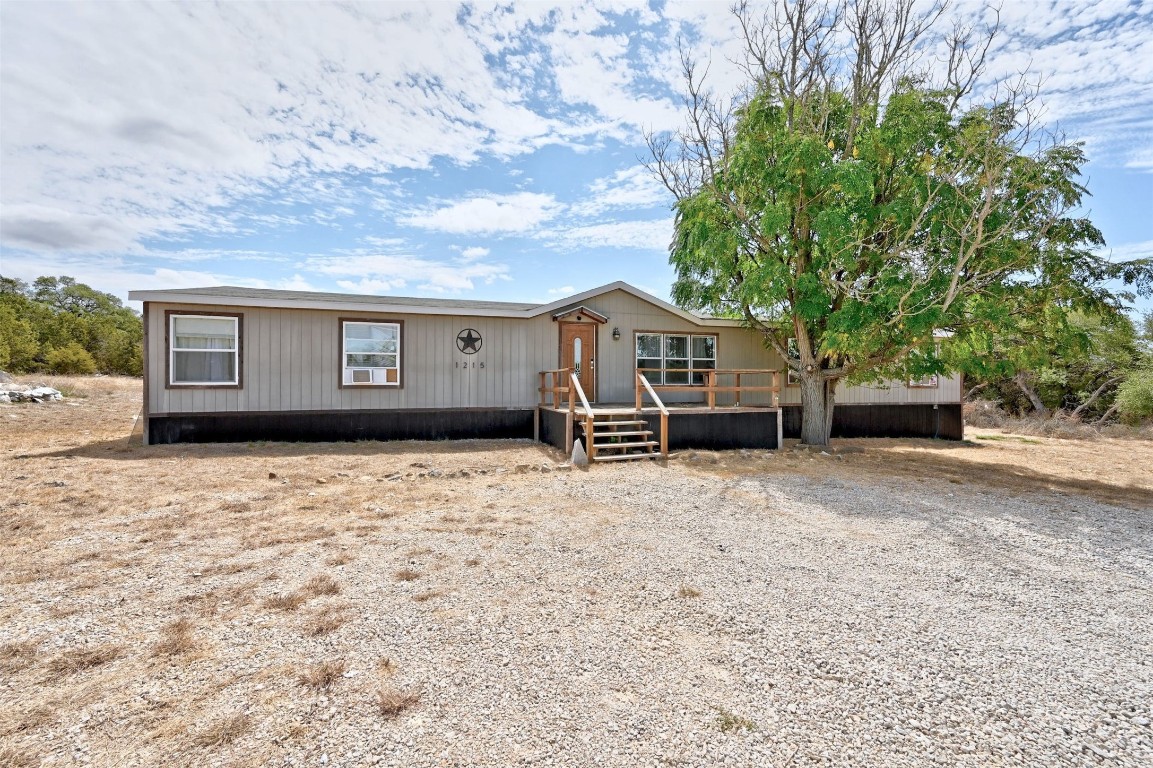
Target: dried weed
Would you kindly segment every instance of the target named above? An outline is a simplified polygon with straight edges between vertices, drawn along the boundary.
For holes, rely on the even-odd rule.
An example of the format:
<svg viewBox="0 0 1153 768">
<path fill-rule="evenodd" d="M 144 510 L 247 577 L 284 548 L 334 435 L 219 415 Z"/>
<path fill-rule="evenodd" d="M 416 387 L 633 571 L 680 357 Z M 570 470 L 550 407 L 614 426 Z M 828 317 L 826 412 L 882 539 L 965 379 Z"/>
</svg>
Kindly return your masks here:
<svg viewBox="0 0 1153 768">
<path fill-rule="evenodd" d="M 410 568 L 404 568 L 394 572 L 393 576 L 396 581 L 401 582 L 410 582 L 420 578 L 421 574 L 417 571 Z"/>
<path fill-rule="evenodd" d="M 304 586 L 303 590 L 308 593 L 315 596 L 330 595 L 328 596 L 339 594 L 341 590 L 339 583 L 334 579 L 326 574 L 318 574 L 310 579 Z"/>
<path fill-rule="evenodd" d="M 22 641 L 13 641 L 0 645 L 0 669 L 10 672 L 14 672 L 33 664 L 39 654 L 40 640 L 24 640 Z"/>
<path fill-rule="evenodd" d="M 700 597 L 702 593 L 699 589 L 686 584 L 681 584 L 678 589 L 677 594 L 678 597 L 687 599 Z"/>
<path fill-rule="evenodd" d="M 330 660 L 311 665 L 297 678 L 300 684 L 318 691 L 329 690 L 342 676 L 347 668 L 344 660 Z"/>
<path fill-rule="evenodd" d="M 307 597 L 299 592 L 291 592 L 289 593 L 278 594 L 268 598 L 264 602 L 264 606 L 275 610 L 288 611 L 294 611 L 307 601 Z"/>
<path fill-rule="evenodd" d="M 382 687 L 377 693 L 376 704 L 380 715 L 387 719 L 392 719 L 397 717 L 406 710 L 418 704 L 420 700 L 420 694 L 416 691 L 406 691 L 389 687 Z"/>
<path fill-rule="evenodd" d="M 331 633 L 344 624 L 347 619 L 342 609 L 324 608 L 312 617 L 304 626 L 305 634 L 312 636 L 319 636 Z"/>
<path fill-rule="evenodd" d="M 56 677 L 62 677 L 107 664 L 119 658 L 123 654 L 124 648 L 120 644 L 107 643 L 95 647 L 74 649 L 65 652 L 53 659 L 48 666 L 49 671 Z"/>
<path fill-rule="evenodd" d="M 192 622 L 186 618 L 180 618 L 166 625 L 162 630 L 162 637 L 153 646 L 153 656 L 173 656 L 188 653 L 195 649 L 197 644 L 192 632 L 193 628 Z"/>
<path fill-rule="evenodd" d="M 194 737 L 194 743 L 202 747 L 213 747 L 226 745 L 233 742 L 251 727 L 251 720 L 249 716 L 241 712 L 216 721 L 197 733 Z"/>
</svg>

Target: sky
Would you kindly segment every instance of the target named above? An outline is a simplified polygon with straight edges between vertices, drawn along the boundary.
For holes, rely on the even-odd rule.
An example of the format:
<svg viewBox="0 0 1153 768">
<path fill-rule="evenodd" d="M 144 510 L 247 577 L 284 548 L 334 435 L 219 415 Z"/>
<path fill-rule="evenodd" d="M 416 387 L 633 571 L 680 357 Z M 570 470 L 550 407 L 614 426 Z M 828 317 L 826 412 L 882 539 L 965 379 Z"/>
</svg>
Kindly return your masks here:
<svg viewBox="0 0 1153 768">
<path fill-rule="evenodd" d="M 361 293 L 544 302 L 620 279 L 665 299 L 674 277 L 666 249 L 672 233 L 671 197 L 642 166 L 644 130 L 673 130 L 684 124 L 677 40 L 709 66 L 709 84 L 723 94 L 739 87 L 739 41 L 725 2 L 593 2 L 577 4 L 352 3 L 64 3 L 3 0 L 0 4 L 0 274 L 30 280 L 41 275 L 68 275 L 125 299 L 129 290 L 225 285 Z M 1136 0 L 1004 0 L 988 75 L 989 82 L 1025 71 L 1042 80 L 1044 125 L 1086 145 L 1087 211 L 1117 257 L 1153 256 L 1153 3 Z M 987 24 L 991 12 L 980 0 L 956 0 L 947 20 Z"/>
</svg>

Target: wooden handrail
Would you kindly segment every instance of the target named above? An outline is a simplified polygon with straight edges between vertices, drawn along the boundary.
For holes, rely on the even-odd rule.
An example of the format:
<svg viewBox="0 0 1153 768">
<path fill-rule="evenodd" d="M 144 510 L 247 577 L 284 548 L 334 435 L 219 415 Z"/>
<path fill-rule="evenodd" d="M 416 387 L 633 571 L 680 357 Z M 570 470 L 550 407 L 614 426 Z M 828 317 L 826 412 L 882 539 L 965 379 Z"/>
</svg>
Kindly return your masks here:
<svg viewBox="0 0 1153 768">
<path fill-rule="evenodd" d="M 575 372 L 570 375 L 570 379 L 572 383 L 571 389 L 574 389 L 580 400 L 582 406 L 587 414 L 592 414 L 593 410 L 589 403 L 577 376 Z"/>
<path fill-rule="evenodd" d="M 636 375 L 638 383 L 643 387 L 660 411 L 662 415 L 666 416 L 670 413 L 667 408 L 656 393 L 653 387 L 644 375 L 638 372 Z"/>
<path fill-rule="evenodd" d="M 579 397 L 582 406 L 585 412 L 584 423 L 585 445 L 587 460 L 592 463 L 596 455 L 594 412 L 585 395 L 577 374 L 573 371 L 570 375 L 571 384 L 570 389 L 574 390 Z M 573 411 L 573 401 L 570 394 L 570 411 Z"/>
<path fill-rule="evenodd" d="M 564 376 L 573 371 L 572 367 L 559 369 L 540 371 L 538 389 L 540 406 L 550 405 L 546 400 L 546 392 L 551 394 L 551 407 L 559 409 L 561 402 L 559 395 L 564 395 L 569 405 L 569 409 L 572 409 L 571 389 L 566 386 L 560 386 Z M 549 380 L 546 384 L 546 376 Z"/>
<path fill-rule="evenodd" d="M 650 396 L 659 410 L 661 415 L 660 449 L 661 455 L 667 459 L 668 455 L 668 425 L 669 411 L 645 376 L 638 370 L 636 374 L 637 389 L 636 400 L 636 408 L 638 412 L 641 410 L 642 398 L 640 391 L 642 387 Z"/>
<path fill-rule="evenodd" d="M 637 375 L 643 377 L 644 373 L 665 373 L 670 372 L 687 376 L 690 380 L 684 383 L 649 385 L 652 390 L 679 392 L 699 392 L 705 395 L 707 406 L 711 409 L 716 409 L 716 393 L 735 393 L 735 405 L 740 406 L 741 393 L 766 392 L 772 393 L 771 399 L 773 407 L 779 406 L 780 386 L 780 372 L 775 369 L 701 369 L 637 368 Z M 751 386 L 742 383 L 742 376 L 767 375 L 771 377 L 772 384 L 765 386 Z M 735 376 L 735 386 L 718 386 L 717 376 Z M 704 384 L 691 384 L 691 376 L 697 374 L 704 375 Z M 636 393 L 637 403 L 641 398 L 639 386 Z"/>
</svg>

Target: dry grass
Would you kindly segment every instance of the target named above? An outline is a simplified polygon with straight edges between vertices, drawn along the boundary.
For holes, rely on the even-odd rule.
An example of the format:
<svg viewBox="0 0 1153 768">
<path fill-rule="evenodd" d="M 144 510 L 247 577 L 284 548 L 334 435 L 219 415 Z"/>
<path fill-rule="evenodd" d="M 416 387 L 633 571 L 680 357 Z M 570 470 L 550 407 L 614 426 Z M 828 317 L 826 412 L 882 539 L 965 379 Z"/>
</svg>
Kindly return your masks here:
<svg viewBox="0 0 1153 768">
<path fill-rule="evenodd" d="M 166 625 L 161 632 L 161 638 L 152 646 L 153 656 L 174 656 L 191 652 L 198 646 L 193 633 L 193 624 L 188 618 L 180 618 Z"/>
<path fill-rule="evenodd" d="M 314 596 L 321 596 L 325 595 L 330 596 L 339 594 L 341 590 L 340 584 L 334 579 L 326 574 L 318 574 L 310 579 L 303 587 L 303 591 Z"/>
<path fill-rule="evenodd" d="M 0 745 L 0 768 L 30 768 L 41 764 L 41 760 L 25 750 L 20 749 L 14 745 Z"/>
<path fill-rule="evenodd" d="M 300 684 L 318 691 L 329 690 L 343 675 L 346 670 L 346 663 L 342 660 L 328 660 L 310 666 L 296 678 Z"/>
<path fill-rule="evenodd" d="M 193 742 L 200 747 L 217 747 L 232 743 L 251 728 L 251 719 L 247 714 L 237 713 L 215 721 L 194 735 Z"/>
<path fill-rule="evenodd" d="M 343 610 L 326 607 L 317 613 L 304 624 L 304 634 L 311 636 L 319 636 L 329 634 L 338 629 L 347 621 Z"/>
<path fill-rule="evenodd" d="M 408 567 L 395 571 L 393 575 L 394 580 L 401 582 L 410 582 L 420 578 L 421 574 L 415 570 Z"/>
<path fill-rule="evenodd" d="M 0 668 L 8 672 L 13 672 L 33 664 L 38 657 L 41 641 L 28 639 L 30 640 L 12 641 L 0 645 Z"/>
<path fill-rule="evenodd" d="M 355 557 L 348 553 L 341 553 L 341 554 L 329 558 L 324 562 L 328 565 L 333 566 L 343 566 L 355 561 Z"/>
<path fill-rule="evenodd" d="M 297 591 L 296 592 L 284 593 L 274 595 L 266 599 L 263 603 L 265 607 L 281 611 L 294 611 L 302 605 L 307 602 L 307 596 Z"/>
<path fill-rule="evenodd" d="M 697 598 L 702 594 L 700 590 L 687 584 L 681 584 L 678 589 L 677 594 L 679 598 Z"/>
<path fill-rule="evenodd" d="M 417 705 L 421 699 L 418 691 L 407 691 L 389 687 L 383 687 L 377 692 L 376 705 L 380 715 L 387 719 L 392 719 L 397 717 L 406 710 Z"/>
<path fill-rule="evenodd" d="M 50 661 L 47 667 L 53 676 L 60 677 L 66 676 L 107 664 L 121 657 L 124 651 L 124 646 L 114 643 L 107 643 L 95 647 L 74 649 L 64 652 Z"/>
</svg>

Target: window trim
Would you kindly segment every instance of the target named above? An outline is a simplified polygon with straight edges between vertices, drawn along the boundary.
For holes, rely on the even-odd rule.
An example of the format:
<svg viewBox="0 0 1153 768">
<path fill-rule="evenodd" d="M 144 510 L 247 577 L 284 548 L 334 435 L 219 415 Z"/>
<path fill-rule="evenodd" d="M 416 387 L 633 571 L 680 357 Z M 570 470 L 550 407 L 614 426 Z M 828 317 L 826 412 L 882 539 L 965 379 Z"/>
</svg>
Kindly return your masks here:
<svg viewBox="0 0 1153 768">
<path fill-rule="evenodd" d="M 363 317 L 339 317 L 337 323 L 337 345 L 338 361 L 337 372 L 339 389 L 388 390 L 404 390 L 405 353 L 405 334 L 404 321 L 400 319 Z M 358 323 L 384 325 L 394 325 L 398 326 L 397 383 L 345 383 L 346 360 L 344 331 L 346 323 Z"/>
<path fill-rule="evenodd" d="M 650 382 L 653 386 L 668 387 L 682 387 L 686 389 L 701 388 L 706 386 L 705 380 L 700 383 L 692 383 L 693 375 L 698 372 L 706 372 L 710 370 L 716 370 L 720 355 L 720 333 L 698 333 L 691 331 L 640 330 L 634 330 L 633 351 L 633 371 L 639 370 L 636 365 L 638 357 L 637 343 L 640 335 L 661 335 L 661 356 L 662 368 L 667 368 L 666 362 L 666 336 L 683 336 L 687 338 L 688 367 L 684 369 L 688 377 L 688 383 L 681 383 L 665 384 L 662 377 L 662 382 Z M 702 337 L 710 337 L 714 339 L 713 369 L 699 369 L 692 367 L 695 360 L 692 353 L 692 339 L 697 336 Z"/>
<path fill-rule="evenodd" d="M 243 329 L 244 313 L 236 312 L 223 312 L 176 310 L 165 310 L 165 389 L 243 389 L 244 375 L 244 334 Z M 237 344 L 234 352 L 236 359 L 236 381 L 227 383 L 207 382 L 197 383 L 173 382 L 173 356 L 175 351 L 172 345 L 174 317 L 198 317 L 215 319 L 228 317 L 235 320 Z"/>
</svg>

